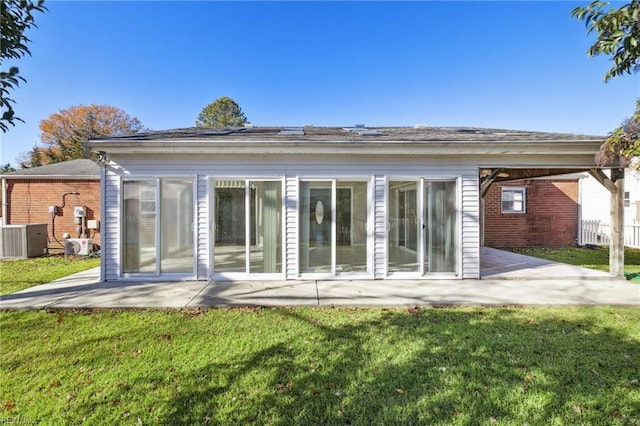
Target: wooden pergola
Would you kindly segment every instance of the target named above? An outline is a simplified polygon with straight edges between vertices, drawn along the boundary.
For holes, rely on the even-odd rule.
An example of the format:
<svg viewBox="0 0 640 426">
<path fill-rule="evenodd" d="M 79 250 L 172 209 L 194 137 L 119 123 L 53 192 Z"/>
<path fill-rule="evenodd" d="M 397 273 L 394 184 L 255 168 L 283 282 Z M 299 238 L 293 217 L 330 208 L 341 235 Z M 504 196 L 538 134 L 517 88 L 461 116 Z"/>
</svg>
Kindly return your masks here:
<svg viewBox="0 0 640 426">
<path fill-rule="evenodd" d="M 567 174 L 587 172 L 608 190 L 610 194 L 610 250 L 609 265 L 611 274 L 618 277 L 624 277 L 624 181 L 625 169 L 621 167 L 603 167 L 610 170 L 610 177 L 603 172 L 603 168 L 594 167 L 589 169 L 581 168 L 519 168 L 497 167 L 489 169 L 482 169 L 480 179 L 480 193 L 483 200 L 493 183 L 533 178 L 544 177 Z"/>
</svg>

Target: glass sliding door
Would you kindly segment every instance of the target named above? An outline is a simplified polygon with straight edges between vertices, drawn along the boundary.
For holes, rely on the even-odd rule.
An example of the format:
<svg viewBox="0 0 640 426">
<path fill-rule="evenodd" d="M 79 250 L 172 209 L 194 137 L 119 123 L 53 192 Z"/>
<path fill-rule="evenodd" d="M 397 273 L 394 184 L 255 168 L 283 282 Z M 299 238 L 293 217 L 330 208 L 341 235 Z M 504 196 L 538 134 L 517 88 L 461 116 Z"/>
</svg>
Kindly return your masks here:
<svg viewBox="0 0 640 426">
<path fill-rule="evenodd" d="M 282 183 L 277 181 L 250 181 L 250 207 L 249 216 L 251 235 L 250 262 L 249 273 L 279 273 L 283 271 L 282 264 Z"/>
<path fill-rule="evenodd" d="M 418 187 L 420 182 L 412 181 L 389 181 L 388 203 L 389 224 L 388 235 L 388 272 L 419 272 L 420 265 L 418 247 L 419 231 Z"/>
<path fill-rule="evenodd" d="M 390 274 L 403 273 L 417 273 L 421 274 L 438 273 L 456 273 L 458 261 L 458 222 L 457 189 L 456 181 L 439 181 L 426 179 L 414 181 L 390 181 L 388 185 L 388 261 L 387 270 Z"/>
<path fill-rule="evenodd" d="M 194 250 L 193 223 L 194 219 L 193 200 L 193 178 L 162 178 L 143 180 L 123 180 L 123 237 L 122 272 L 126 274 L 134 274 L 157 275 L 167 273 L 177 273 L 186 274 L 194 272 Z"/>
<path fill-rule="evenodd" d="M 215 186 L 215 228 L 214 251 L 214 265 L 216 272 L 246 272 L 246 252 L 245 181 L 239 180 L 215 180 Z"/>
<path fill-rule="evenodd" d="M 321 181 L 309 180 L 300 182 L 299 239 L 299 274 L 321 274 L 325 275 L 346 274 L 368 274 L 368 245 L 369 241 L 368 226 L 368 182 L 348 179 L 333 179 Z"/>
<path fill-rule="evenodd" d="M 122 272 L 127 273 L 155 274 L 156 270 L 156 200 L 157 196 L 155 180 L 141 180 L 139 181 L 123 181 L 123 188 L 123 263 Z"/>
<path fill-rule="evenodd" d="M 162 179 L 160 183 L 161 201 L 160 207 L 161 251 L 161 273 L 184 273 L 193 271 L 194 266 L 193 221 L 193 183 L 191 179 Z"/>
<path fill-rule="evenodd" d="M 456 181 L 439 182 L 433 181 L 425 184 L 426 231 L 425 236 L 425 263 L 424 268 L 425 272 L 456 272 L 457 258 L 457 219 L 456 196 Z"/>
<path fill-rule="evenodd" d="M 275 274 L 283 273 L 282 256 L 283 247 L 282 240 L 282 181 L 226 179 L 216 179 L 214 185 L 215 222 L 214 243 L 214 273 Z"/>
<path fill-rule="evenodd" d="M 368 199 L 367 181 L 348 181 L 338 180 L 336 192 L 336 273 L 362 272 L 367 272 L 367 245 L 368 237 L 367 233 Z"/>
<path fill-rule="evenodd" d="M 301 181 L 300 186 L 300 202 L 299 261 L 301 273 L 333 273 L 333 250 L 334 222 L 332 217 L 333 205 L 333 189 L 334 185 L 332 181 Z"/>
</svg>

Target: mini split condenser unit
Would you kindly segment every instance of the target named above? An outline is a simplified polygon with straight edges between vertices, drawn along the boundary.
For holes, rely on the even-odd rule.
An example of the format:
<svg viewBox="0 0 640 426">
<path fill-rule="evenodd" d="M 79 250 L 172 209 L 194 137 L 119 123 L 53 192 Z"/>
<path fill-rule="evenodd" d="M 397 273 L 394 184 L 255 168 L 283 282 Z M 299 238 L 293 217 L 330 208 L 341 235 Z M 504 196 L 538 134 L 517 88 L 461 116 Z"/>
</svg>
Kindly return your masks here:
<svg viewBox="0 0 640 426">
<path fill-rule="evenodd" d="M 82 238 L 71 238 L 63 240 L 65 254 L 72 255 L 90 255 L 93 251 L 93 246 L 92 239 Z"/>
</svg>

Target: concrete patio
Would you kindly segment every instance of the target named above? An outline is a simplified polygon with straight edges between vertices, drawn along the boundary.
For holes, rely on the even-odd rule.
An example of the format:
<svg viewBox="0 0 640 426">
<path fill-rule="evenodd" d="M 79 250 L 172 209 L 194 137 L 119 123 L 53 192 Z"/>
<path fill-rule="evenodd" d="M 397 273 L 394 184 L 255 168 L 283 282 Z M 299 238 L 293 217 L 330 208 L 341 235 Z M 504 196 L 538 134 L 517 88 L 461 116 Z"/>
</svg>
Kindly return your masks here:
<svg viewBox="0 0 640 426">
<path fill-rule="evenodd" d="M 279 281 L 246 281 L 224 282 L 202 281 L 167 282 L 99 282 L 99 272 L 97 268 L 11 294 L 0 297 L 0 309 L 30 310 L 76 308 L 181 308 L 247 306 L 358 306 L 367 307 L 463 305 L 604 305 L 640 306 L 640 284 L 612 277 L 607 273 L 543 260 L 482 247 L 482 280 L 375 280 Z"/>
</svg>

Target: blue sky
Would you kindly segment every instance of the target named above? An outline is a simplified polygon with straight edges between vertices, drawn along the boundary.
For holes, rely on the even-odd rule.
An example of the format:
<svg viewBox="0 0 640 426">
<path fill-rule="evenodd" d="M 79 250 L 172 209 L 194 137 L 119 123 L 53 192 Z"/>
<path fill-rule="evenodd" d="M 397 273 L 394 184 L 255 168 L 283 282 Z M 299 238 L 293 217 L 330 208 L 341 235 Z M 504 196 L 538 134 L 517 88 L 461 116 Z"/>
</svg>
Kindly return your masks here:
<svg viewBox="0 0 640 426">
<path fill-rule="evenodd" d="M 13 93 L 17 114 L 26 120 L 2 135 L 1 163 L 13 162 L 39 142 L 39 121 L 60 110 L 79 104 L 107 104 L 119 107 L 153 130 L 193 126 L 202 107 L 224 95 L 236 100 L 249 120 L 258 126 L 283 125 L 350 126 L 360 122 L 369 126 L 468 126 L 605 135 L 633 112 L 635 99 L 640 97 L 640 75 L 626 76 L 603 83 L 603 75 L 611 65 L 607 57 L 587 58 L 586 51 L 592 40 L 586 37 L 584 25 L 569 16 L 572 9 L 589 1 L 360 2 L 179 2 L 129 1 L 109 2 L 49 0 L 47 13 L 35 16 L 39 28 L 29 33 L 32 56 L 16 62 L 28 82 Z"/>
</svg>

